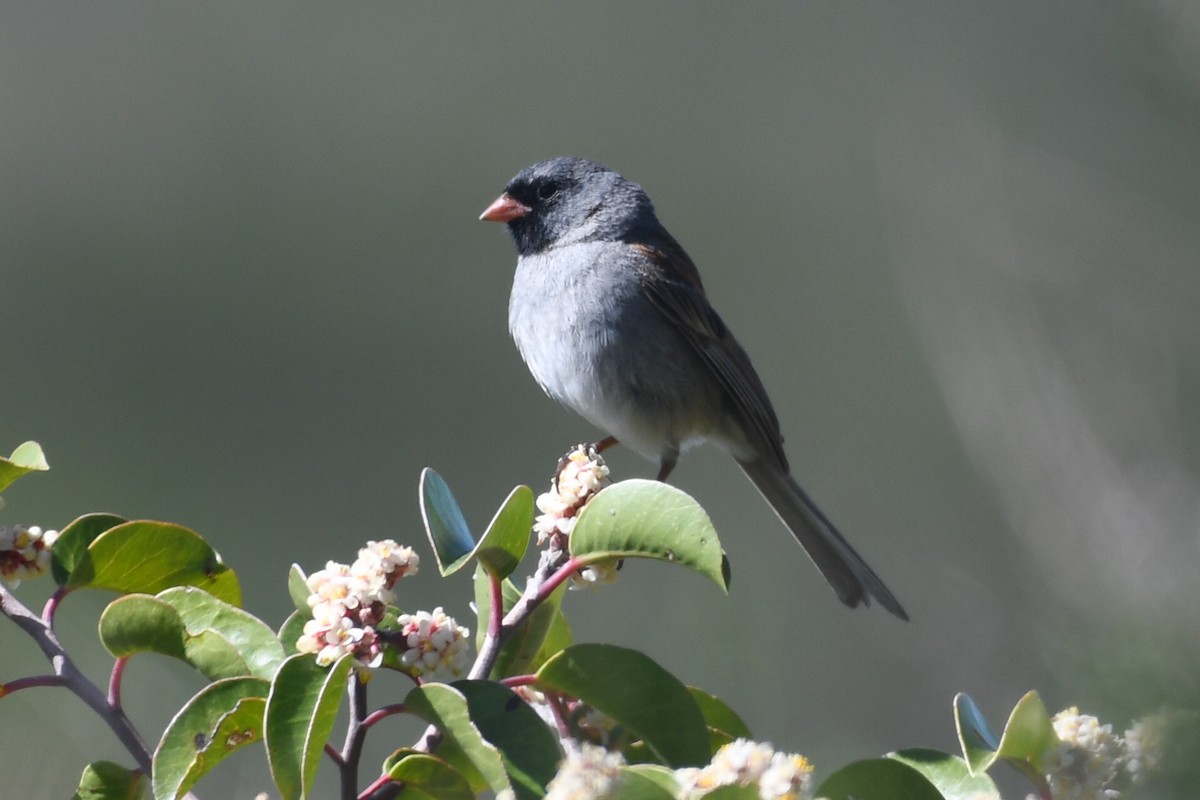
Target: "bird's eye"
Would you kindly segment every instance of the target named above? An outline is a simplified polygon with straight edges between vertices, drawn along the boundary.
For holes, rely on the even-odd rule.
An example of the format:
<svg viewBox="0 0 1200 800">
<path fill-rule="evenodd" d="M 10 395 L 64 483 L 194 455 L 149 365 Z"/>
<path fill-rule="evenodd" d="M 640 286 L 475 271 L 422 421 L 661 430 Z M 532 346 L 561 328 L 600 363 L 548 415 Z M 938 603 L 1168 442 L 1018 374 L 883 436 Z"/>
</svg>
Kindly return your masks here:
<svg viewBox="0 0 1200 800">
<path fill-rule="evenodd" d="M 560 188 L 558 184 L 553 182 L 547 182 L 539 185 L 536 189 L 536 195 L 539 200 L 547 201 L 558 195 Z"/>
</svg>

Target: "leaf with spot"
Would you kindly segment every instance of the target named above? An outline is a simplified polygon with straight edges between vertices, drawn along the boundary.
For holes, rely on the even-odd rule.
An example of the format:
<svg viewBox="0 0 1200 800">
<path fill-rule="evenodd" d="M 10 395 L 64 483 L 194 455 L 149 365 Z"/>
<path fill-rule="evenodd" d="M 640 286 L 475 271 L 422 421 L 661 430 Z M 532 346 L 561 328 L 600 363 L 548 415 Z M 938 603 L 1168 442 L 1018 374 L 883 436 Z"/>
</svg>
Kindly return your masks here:
<svg viewBox="0 0 1200 800">
<path fill-rule="evenodd" d="M 229 755 L 247 745 L 262 740 L 266 695 L 270 687 L 269 681 L 254 677 L 220 679 L 201 690 L 179 711 L 167 726 L 153 756 L 153 777 L 154 795 L 157 800 L 174 800 L 184 795 L 206 774 Z"/>
</svg>

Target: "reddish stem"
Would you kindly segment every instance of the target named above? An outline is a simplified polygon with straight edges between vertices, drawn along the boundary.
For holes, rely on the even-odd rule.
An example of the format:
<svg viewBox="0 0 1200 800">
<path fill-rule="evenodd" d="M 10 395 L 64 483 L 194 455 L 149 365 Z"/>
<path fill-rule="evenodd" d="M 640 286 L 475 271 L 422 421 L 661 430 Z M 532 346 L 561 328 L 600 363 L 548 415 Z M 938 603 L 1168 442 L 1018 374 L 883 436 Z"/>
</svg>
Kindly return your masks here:
<svg viewBox="0 0 1200 800">
<path fill-rule="evenodd" d="M 64 586 L 60 586 L 48 599 L 44 607 L 42 614 L 42 620 L 48 627 L 53 628 L 55 614 L 59 605 L 64 597 L 68 594 L 69 590 Z"/>
<path fill-rule="evenodd" d="M 359 800 L 364 800 L 370 797 L 388 784 L 393 782 L 391 777 L 386 774 L 381 775 L 362 792 L 358 796 Z"/>
<path fill-rule="evenodd" d="M 504 614 L 503 603 L 503 580 L 489 574 L 489 581 L 491 600 L 489 615 L 487 636 L 499 638 Z"/>
<path fill-rule="evenodd" d="M 547 579 L 539 588 L 535 602 L 540 603 L 550 596 L 560 585 L 572 575 L 583 567 L 587 565 L 587 561 L 573 556 L 556 572 Z"/>
<path fill-rule="evenodd" d="M 56 687 L 65 685 L 63 679 L 57 675 L 41 675 L 15 679 L 0 685 L 0 698 L 24 689 L 39 687 Z"/>
<path fill-rule="evenodd" d="M 500 683 L 510 688 L 531 685 L 537 682 L 537 676 L 533 674 L 512 676 L 501 679 Z"/>
<path fill-rule="evenodd" d="M 121 682 L 125 668 L 130 657 L 126 656 L 117 658 L 114 663 L 110 676 L 107 699 L 109 706 L 115 710 L 121 710 Z"/>
<path fill-rule="evenodd" d="M 406 707 L 402 704 L 395 704 L 382 707 L 372 712 L 363 719 L 361 726 L 364 730 L 371 727 L 375 724 L 388 717 L 406 712 Z"/>
<path fill-rule="evenodd" d="M 325 752 L 334 762 L 340 766 L 344 765 L 344 761 L 340 752 L 331 744 L 327 742 L 324 747 Z"/>
</svg>

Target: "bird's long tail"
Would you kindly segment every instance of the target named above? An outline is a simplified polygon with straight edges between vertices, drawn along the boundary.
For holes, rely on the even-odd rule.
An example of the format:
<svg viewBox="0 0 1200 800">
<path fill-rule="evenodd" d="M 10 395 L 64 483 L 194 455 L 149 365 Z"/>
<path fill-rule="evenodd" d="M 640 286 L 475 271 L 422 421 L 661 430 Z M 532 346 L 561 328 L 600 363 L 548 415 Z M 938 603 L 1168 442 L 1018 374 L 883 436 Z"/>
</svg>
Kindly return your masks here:
<svg viewBox="0 0 1200 800">
<path fill-rule="evenodd" d="M 908 620 L 906 612 L 882 581 L 842 536 L 791 476 L 775 465 L 757 459 L 750 461 L 738 461 L 739 465 L 801 545 L 844 604 L 854 608 L 861 603 L 869 605 L 873 599 L 898 618 Z"/>
</svg>

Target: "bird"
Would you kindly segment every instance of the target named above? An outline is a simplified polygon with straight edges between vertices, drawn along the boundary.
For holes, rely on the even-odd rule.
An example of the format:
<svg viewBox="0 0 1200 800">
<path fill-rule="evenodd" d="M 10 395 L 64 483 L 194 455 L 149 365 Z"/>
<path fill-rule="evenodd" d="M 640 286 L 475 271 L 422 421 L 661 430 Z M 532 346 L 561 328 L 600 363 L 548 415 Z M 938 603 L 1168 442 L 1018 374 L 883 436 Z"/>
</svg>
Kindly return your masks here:
<svg viewBox="0 0 1200 800">
<path fill-rule="evenodd" d="M 519 253 L 509 303 L 509 331 L 523 359 L 544 393 L 610 434 L 596 445 L 601 450 L 619 441 L 659 465 L 658 480 L 666 481 L 684 450 L 707 441 L 728 452 L 800 544 L 842 602 L 852 608 L 875 601 L 900 620 L 909 619 L 902 605 L 791 475 L 777 416 L 752 362 L 709 301 L 694 262 L 659 220 L 644 188 L 602 164 L 584 158 L 558 157 L 522 169 L 479 217 L 506 225 Z"/>
</svg>

